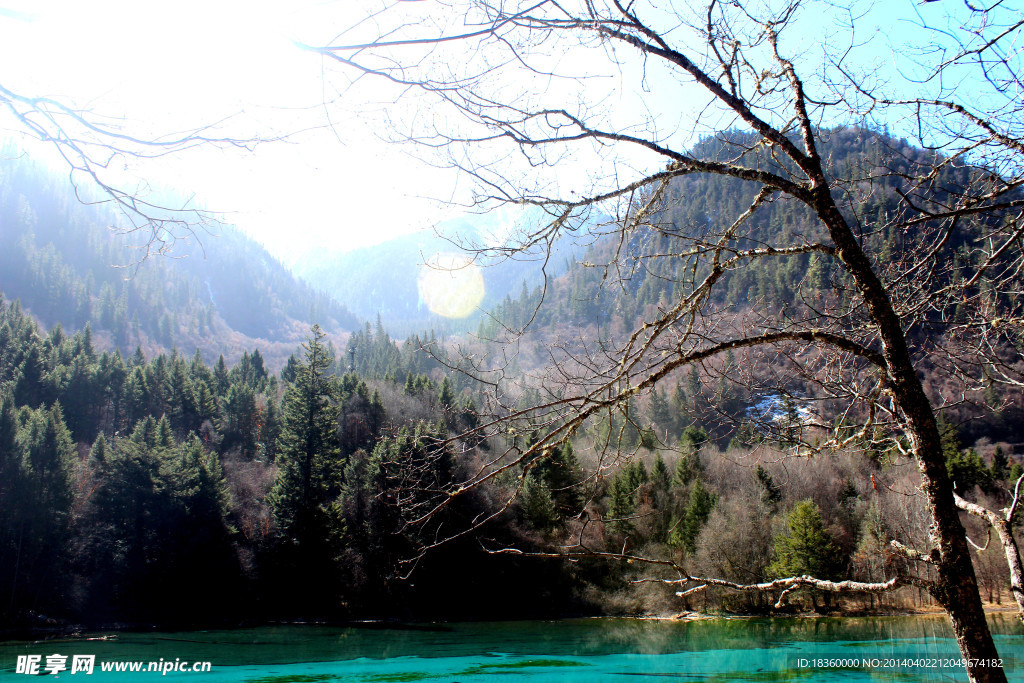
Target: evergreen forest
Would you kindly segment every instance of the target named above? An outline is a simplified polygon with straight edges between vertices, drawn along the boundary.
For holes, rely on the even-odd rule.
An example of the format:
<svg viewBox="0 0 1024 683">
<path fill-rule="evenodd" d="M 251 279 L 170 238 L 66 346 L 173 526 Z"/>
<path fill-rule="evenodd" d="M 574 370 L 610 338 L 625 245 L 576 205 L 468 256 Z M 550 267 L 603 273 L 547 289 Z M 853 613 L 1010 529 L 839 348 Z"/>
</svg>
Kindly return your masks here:
<svg viewBox="0 0 1024 683">
<path fill-rule="evenodd" d="M 558 426 L 529 411 L 559 399 L 554 389 L 536 380 L 547 346 L 557 342 L 564 351 L 615 341 L 676 298 L 686 259 L 656 261 L 608 284 L 615 263 L 645 263 L 641 254 L 670 252 L 681 231 L 742 212 L 753 198 L 740 180 L 684 176 L 667 189 L 672 200 L 649 229 L 598 240 L 544 288 L 522 285 L 480 320 L 475 334 L 416 333 L 398 341 L 382 323 L 359 322 L 342 305 L 297 280 L 261 248 L 229 229 L 184 249 L 181 259 L 148 258 L 126 276 L 109 265 L 130 263 L 129 238 L 106 232 L 107 215 L 79 204 L 50 175 L 21 157 L 0 168 L 0 586 L 0 629 L 11 632 L 72 624 L 197 625 L 307 619 L 498 619 L 605 614 L 676 614 L 690 610 L 765 614 L 776 610 L 771 594 L 714 588 L 678 597 L 670 584 L 672 562 L 693 574 L 749 584 L 790 576 L 883 581 L 906 559 L 886 552 L 893 538 L 924 548 L 930 531 L 922 500 L 904 494 L 919 486 L 920 474 L 908 454 L 856 435 L 856 415 L 824 415 L 849 436 L 846 448 L 826 455 L 803 453 L 798 467 L 786 453 L 812 438 L 805 416 L 825 409 L 808 381 L 768 395 L 772 359 L 742 352 L 682 370 L 525 460 L 514 458 Z M 1022 473 L 1020 391 L 994 388 L 974 394 L 944 413 L 940 424 L 945 460 L 959 493 L 995 509 L 1005 505 Z M 828 256 L 811 254 L 733 271 L 709 305 L 720 316 L 742 316 L 768 305 L 795 311 L 850 288 Z M 878 130 L 830 130 L 826 152 L 845 173 L 924 154 Z M 801 588 L 783 611 L 889 611 L 930 604 L 928 595 L 908 586 L 894 593 L 837 596 Z M 789 203 L 768 205 L 738 241 L 763 244 L 776 236 L 814 235 L 815 221 Z M 1011 602 L 1007 562 L 995 543 L 971 554 L 985 599 Z M 919 248 L 912 234 L 865 230 L 883 269 Z M 515 332 L 520 350 L 503 367 L 501 404 L 474 364 L 502 353 L 498 341 Z M 872 197 L 858 206 L 856 220 L 868 226 L 896 208 Z M 924 383 L 936 394 L 947 390 L 924 359 Z M 751 367 L 752 381 L 741 386 L 728 379 L 740 364 Z M 512 409 L 522 418 L 503 432 L 490 429 Z M 954 233 L 954 248 L 970 260 L 966 233 Z M 964 516 L 971 537 L 985 537 L 981 523 Z M 509 462 L 483 481 L 473 479 L 496 463 Z M 664 563 L 620 561 L 634 554 Z M 942 336 L 939 327 L 914 332 Z"/>
</svg>

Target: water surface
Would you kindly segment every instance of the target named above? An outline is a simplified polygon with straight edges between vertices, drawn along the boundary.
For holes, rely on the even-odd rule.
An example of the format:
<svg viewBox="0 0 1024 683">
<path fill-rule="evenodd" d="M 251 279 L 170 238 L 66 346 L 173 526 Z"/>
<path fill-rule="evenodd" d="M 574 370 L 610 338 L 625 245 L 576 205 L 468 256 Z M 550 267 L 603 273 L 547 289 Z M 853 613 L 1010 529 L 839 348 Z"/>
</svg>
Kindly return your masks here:
<svg viewBox="0 0 1024 683">
<path fill-rule="evenodd" d="M 14 675 L 18 655 L 41 655 L 41 671 L 48 655 L 72 656 L 84 654 L 96 656 L 94 674 L 60 672 L 55 679 L 93 683 L 169 680 L 202 683 L 307 683 L 338 681 L 374 683 L 426 681 L 522 681 L 526 683 L 561 681 L 585 683 L 681 680 L 700 681 L 966 681 L 963 670 L 953 665 L 960 657 L 945 617 L 900 617 L 793 619 L 723 619 L 677 622 L 620 619 L 397 625 L 368 624 L 349 627 L 294 625 L 215 631 L 85 634 L 82 638 L 0 643 L 0 679 L 30 680 Z M 990 622 L 1010 681 L 1024 681 L 1024 629 L 1011 614 L 992 615 Z M 128 672 L 100 671 L 103 662 L 158 662 L 212 662 L 210 672 Z"/>
</svg>

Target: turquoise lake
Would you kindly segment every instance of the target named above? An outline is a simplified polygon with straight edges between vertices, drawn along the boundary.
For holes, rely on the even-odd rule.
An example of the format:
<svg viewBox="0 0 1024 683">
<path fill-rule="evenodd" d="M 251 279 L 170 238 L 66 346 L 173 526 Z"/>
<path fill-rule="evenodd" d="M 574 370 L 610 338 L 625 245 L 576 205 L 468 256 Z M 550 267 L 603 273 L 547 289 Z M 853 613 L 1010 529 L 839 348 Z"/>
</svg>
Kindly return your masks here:
<svg viewBox="0 0 1024 683">
<path fill-rule="evenodd" d="M 294 625 L 211 631 L 84 634 L 80 637 L 0 643 L 0 679 L 31 680 L 16 674 L 18 656 L 40 655 L 39 671 L 50 679 L 95 683 L 168 680 L 197 682 L 304 683 L 343 681 L 375 683 L 429 681 L 512 681 L 537 682 L 662 681 L 673 679 L 696 681 L 966 681 L 962 670 L 951 665 L 959 656 L 950 628 L 942 616 L 906 617 L 778 619 L 720 619 L 685 622 L 620 619 L 397 625 L 368 624 L 349 627 Z M 1024 629 L 1010 613 L 989 618 L 1010 681 L 1024 681 Z M 101 672 L 103 662 L 211 662 L 210 672 Z M 93 674 L 70 673 L 74 655 L 96 655 Z M 44 671 L 48 655 L 66 657 L 68 669 L 53 675 Z"/>
</svg>

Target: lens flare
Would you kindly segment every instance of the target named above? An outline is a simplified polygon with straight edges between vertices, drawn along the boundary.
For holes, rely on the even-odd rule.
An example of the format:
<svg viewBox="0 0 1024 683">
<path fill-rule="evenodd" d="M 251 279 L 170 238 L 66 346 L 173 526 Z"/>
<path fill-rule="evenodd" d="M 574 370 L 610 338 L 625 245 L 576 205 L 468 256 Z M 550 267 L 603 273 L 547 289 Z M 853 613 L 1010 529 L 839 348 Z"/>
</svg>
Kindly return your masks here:
<svg viewBox="0 0 1024 683">
<path fill-rule="evenodd" d="M 418 287 L 420 298 L 433 313 L 448 318 L 465 318 L 476 310 L 485 296 L 485 287 L 481 269 L 467 255 L 449 252 L 440 252 L 429 258 L 421 268 L 418 280 Z"/>
</svg>

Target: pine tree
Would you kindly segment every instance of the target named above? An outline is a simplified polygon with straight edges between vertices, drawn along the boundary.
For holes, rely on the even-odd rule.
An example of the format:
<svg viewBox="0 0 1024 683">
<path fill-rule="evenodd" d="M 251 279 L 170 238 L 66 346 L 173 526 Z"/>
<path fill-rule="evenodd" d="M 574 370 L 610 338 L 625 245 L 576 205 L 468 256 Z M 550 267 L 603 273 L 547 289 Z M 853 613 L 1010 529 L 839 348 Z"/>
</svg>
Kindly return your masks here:
<svg viewBox="0 0 1024 683">
<path fill-rule="evenodd" d="M 431 516 L 431 523 L 426 526 L 407 523 L 421 518 L 448 498 L 447 489 L 452 483 L 455 471 L 455 462 L 441 429 L 420 422 L 413 430 L 403 426 L 397 433 L 380 439 L 367 463 L 364 476 L 365 522 L 364 530 L 369 550 L 367 560 L 380 575 L 395 573 L 398 562 L 413 553 L 418 545 L 433 543 L 440 528 L 466 512 L 460 508 L 467 502 L 458 498 L 441 512 Z"/>
<path fill-rule="evenodd" d="M 200 425 L 207 420 L 213 420 L 217 415 L 217 405 L 216 400 L 208 385 L 205 381 L 199 380 L 194 387 L 194 396 L 193 400 L 196 407 L 198 421 Z"/>
<path fill-rule="evenodd" d="M 944 457 L 948 460 L 952 457 L 959 455 L 961 446 L 956 427 L 947 420 L 944 415 L 940 414 L 937 418 L 937 424 L 941 439 Z"/>
<path fill-rule="evenodd" d="M 189 370 L 190 375 L 193 381 L 203 381 L 209 383 L 212 379 L 212 373 L 205 363 L 200 349 L 196 348 L 190 363 Z"/>
<path fill-rule="evenodd" d="M 543 483 L 553 499 L 556 511 L 560 514 L 568 516 L 577 514 L 582 506 L 582 496 L 578 485 L 582 477 L 582 471 L 570 440 L 562 445 L 547 448 L 539 462 L 532 472 Z"/>
<path fill-rule="evenodd" d="M 764 467 L 758 464 L 756 468 L 755 473 L 758 482 L 762 489 L 761 500 L 770 505 L 774 505 L 781 501 L 782 497 L 782 493 L 780 487 L 775 483 L 773 478 Z"/>
<path fill-rule="evenodd" d="M 70 505 L 72 494 L 72 471 L 75 460 L 74 447 L 70 434 L 65 425 L 59 403 L 48 410 L 42 408 L 35 412 L 20 434 L 24 456 L 24 463 L 36 489 L 33 497 L 35 501 L 50 508 L 54 514 L 63 514 Z"/>
<path fill-rule="evenodd" d="M 91 325 L 86 323 L 80 337 L 80 352 L 90 363 L 95 359 L 95 350 L 93 344 Z"/>
<path fill-rule="evenodd" d="M 667 492 L 671 483 L 671 475 L 665 462 L 660 452 L 657 452 L 650 476 L 652 482 L 657 490 Z"/>
<path fill-rule="evenodd" d="M 673 521 L 668 541 L 669 545 L 683 550 L 688 553 L 693 553 L 696 548 L 696 540 L 707 521 L 717 501 L 717 496 L 706 489 L 698 478 L 691 488 L 686 508 L 681 518 Z"/>
<path fill-rule="evenodd" d="M 854 564 L 862 579 L 868 581 L 878 581 L 884 579 L 884 571 L 891 537 L 891 532 L 876 501 L 873 499 L 861 523 L 858 543 L 854 556 Z"/>
<path fill-rule="evenodd" d="M 716 503 L 717 497 L 703 486 L 699 478 L 691 489 L 688 503 L 682 525 L 682 536 L 683 544 L 687 551 L 691 553 L 695 551 L 697 537 L 709 518 L 710 514 Z"/>
<path fill-rule="evenodd" d="M 157 444 L 157 432 L 158 422 L 151 416 L 147 416 L 137 424 L 130 437 L 130 439 L 136 443 L 149 449 L 155 449 Z"/>
<path fill-rule="evenodd" d="M 281 371 L 280 376 L 281 380 L 287 383 L 293 383 L 297 375 L 300 363 L 293 353 L 288 359 L 284 367 Z"/>
<path fill-rule="evenodd" d="M 223 355 L 220 355 L 214 370 L 214 384 L 213 389 L 217 395 L 223 397 L 227 392 L 230 385 L 229 372 L 226 367 L 226 364 Z"/>
<path fill-rule="evenodd" d="M 813 253 L 810 258 L 805 279 L 806 284 L 817 293 L 823 293 L 827 291 L 831 288 L 828 266 L 825 262 L 825 258 L 817 253 Z"/>
<path fill-rule="evenodd" d="M 467 395 L 462 404 L 460 417 L 466 430 L 475 430 L 479 425 L 480 421 L 476 406 L 471 396 Z"/>
<path fill-rule="evenodd" d="M 685 390 L 681 382 L 677 382 L 675 386 L 670 400 L 671 420 L 671 434 L 675 436 L 680 434 L 685 423 L 685 415 L 688 410 L 688 398 Z"/>
<path fill-rule="evenodd" d="M 691 425 L 684 430 L 680 439 L 680 448 L 685 453 L 692 453 L 698 451 L 708 440 L 708 433 L 704 428 Z"/>
<path fill-rule="evenodd" d="M 367 415 L 367 420 L 370 431 L 375 435 L 379 434 L 380 430 L 384 425 L 387 415 L 385 406 L 378 390 L 374 389 L 373 393 L 370 400 Z"/>
<path fill-rule="evenodd" d="M 276 459 L 277 449 L 281 431 L 281 422 L 280 411 L 273 399 L 268 397 L 265 403 L 266 408 L 263 414 L 263 421 L 259 428 L 259 438 L 263 456 L 268 462 L 272 462 Z"/>
<path fill-rule="evenodd" d="M 149 393 L 143 370 L 137 366 L 126 377 L 122 393 L 124 397 L 124 410 L 128 425 L 132 426 L 148 414 L 149 406 Z"/>
<path fill-rule="evenodd" d="M 258 437 L 258 413 L 255 394 L 252 388 L 242 382 L 230 386 L 223 398 L 219 426 L 224 436 L 223 448 L 228 449 L 237 446 L 245 459 L 255 457 Z"/>
<path fill-rule="evenodd" d="M 994 451 L 992 463 L 990 470 L 991 478 L 997 481 L 1001 481 L 1007 478 L 1009 461 L 1005 452 L 1002 447 L 997 445 Z"/>
<path fill-rule="evenodd" d="M 987 489 L 991 487 L 991 471 L 985 466 L 984 462 L 974 449 L 969 449 L 965 451 L 953 450 L 947 454 L 946 465 L 949 475 L 953 482 L 955 490 L 962 495 L 977 486 Z"/>
<path fill-rule="evenodd" d="M 290 543 L 309 547 L 338 532 L 338 521 L 332 513 L 331 504 L 340 492 L 344 464 L 341 459 L 338 431 L 339 407 L 336 400 L 336 389 L 328 371 L 332 360 L 323 342 L 325 333 L 315 324 L 304 348 L 304 362 L 299 365 L 297 376 L 285 395 L 277 460 L 280 470 L 269 499 L 282 536 Z"/>
<path fill-rule="evenodd" d="M 522 493 L 523 514 L 533 528 L 546 533 L 557 525 L 558 517 L 551 491 L 542 479 L 530 473 L 525 478 Z"/>
<path fill-rule="evenodd" d="M 192 524 L 199 526 L 206 524 L 222 526 L 230 508 L 230 495 L 217 454 L 205 450 L 199 438 L 193 435 L 190 439 L 180 446 L 180 454 L 173 465 L 178 477 L 177 496 L 184 506 Z"/>
<path fill-rule="evenodd" d="M 832 535 L 824 525 L 819 508 L 812 500 L 803 500 L 796 504 L 789 514 L 787 521 L 789 534 L 776 537 L 775 546 L 776 559 L 766 568 L 770 576 L 782 577 L 808 575 L 816 578 L 833 579 L 839 566 L 838 557 L 839 550 Z"/>
<path fill-rule="evenodd" d="M 439 393 L 438 400 L 443 410 L 450 411 L 453 407 L 455 403 L 455 395 L 450 382 L 447 376 L 445 376 L 442 382 Z"/>
<path fill-rule="evenodd" d="M 162 449 L 167 449 L 171 448 L 175 445 L 173 433 L 170 423 L 166 415 L 163 415 L 157 424 L 156 429 L 155 447 Z"/>
<path fill-rule="evenodd" d="M 1007 477 L 1007 481 L 1010 485 L 1011 489 L 1015 486 L 1017 481 L 1024 475 L 1024 467 L 1021 463 L 1015 462 L 1010 468 L 1009 473 Z M 1024 510 L 1019 506 L 1017 515 L 1014 519 L 1018 520 L 1024 515 Z"/>
<path fill-rule="evenodd" d="M 27 489 L 22 464 L 22 450 L 17 441 L 18 431 L 18 415 L 12 397 L 0 393 L 0 517 L 3 521 L 0 525 L 0 588 L 5 596 L 10 596 L 8 600 L 0 600 L 0 620 L 7 616 L 8 609 L 18 610 L 19 605 L 11 605 L 21 576 L 21 560 L 24 552 L 23 541 L 31 501 Z"/>
<path fill-rule="evenodd" d="M 14 386 L 14 398 L 17 405 L 26 405 L 33 408 L 45 403 L 47 398 L 45 388 L 44 375 L 46 371 L 42 348 L 38 342 L 30 344 L 20 367 L 20 372 Z"/>
<path fill-rule="evenodd" d="M 638 491 L 640 487 L 648 481 L 648 473 L 645 465 L 641 459 L 637 458 L 626 466 L 625 471 L 629 488 L 634 494 Z"/>
<path fill-rule="evenodd" d="M 10 599 L 14 603 L 14 596 L 32 596 L 32 608 L 49 608 L 52 602 L 59 604 L 63 597 L 64 582 L 68 577 L 65 565 L 73 495 L 72 481 L 75 453 L 70 434 L 64 423 L 60 405 L 56 404 L 51 408 L 32 411 L 23 408 L 16 443 L 22 456 L 18 490 L 14 492 L 17 509 L 13 518 L 4 518 L 3 524 L 16 531 L 18 538 L 12 569 Z M 3 434 L 0 439 L 7 440 Z"/>
<path fill-rule="evenodd" d="M 102 464 L 106 461 L 108 449 L 108 445 L 104 435 L 101 431 L 95 440 L 90 452 L 90 459 L 98 465 L 102 466 Z"/>
<path fill-rule="evenodd" d="M 696 367 L 691 367 L 691 371 L 687 377 L 686 382 L 685 392 L 689 399 L 691 408 L 697 409 L 703 406 L 703 389 L 701 379 Z"/>
<path fill-rule="evenodd" d="M 621 533 L 630 533 L 634 527 L 631 518 L 635 510 L 634 490 L 630 485 L 630 474 L 627 467 L 619 471 L 613 479 L 610 494 L 610 499 L 607 511 L 608 525 L 613 531 Z"/>
<path fill-rule="evenodd" d="M 656 388 L 651 397 L 649 412 L 650 420 L 666 434 L 673 429 L 673 416 L 672 409 L 662 393 Z"/>
</svg>

